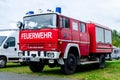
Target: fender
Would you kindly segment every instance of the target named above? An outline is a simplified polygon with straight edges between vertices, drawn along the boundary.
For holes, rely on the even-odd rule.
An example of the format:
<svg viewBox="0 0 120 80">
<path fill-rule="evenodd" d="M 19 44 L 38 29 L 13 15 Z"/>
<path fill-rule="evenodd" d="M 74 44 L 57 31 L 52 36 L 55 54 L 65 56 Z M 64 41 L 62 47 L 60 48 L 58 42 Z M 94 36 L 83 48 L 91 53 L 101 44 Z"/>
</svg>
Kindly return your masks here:
<svg viewBox="0 0 120 80">
<path fill-rule="evenodd" d="M 76 47 L 77 48 L 79 53 L 79 58 L 81 56 L 80 53 L 79 45 L 74 43 L 68 43 L 65 50 L 63 58 L 66 59 L 68 55 L 68 53 L 71 47 Z"/>
<path fill-rule="evenodd" d="M 5 57 L 8 62 L 8 59 L 6 55 L 0 55 L 0 57 Z"/>
</svg>

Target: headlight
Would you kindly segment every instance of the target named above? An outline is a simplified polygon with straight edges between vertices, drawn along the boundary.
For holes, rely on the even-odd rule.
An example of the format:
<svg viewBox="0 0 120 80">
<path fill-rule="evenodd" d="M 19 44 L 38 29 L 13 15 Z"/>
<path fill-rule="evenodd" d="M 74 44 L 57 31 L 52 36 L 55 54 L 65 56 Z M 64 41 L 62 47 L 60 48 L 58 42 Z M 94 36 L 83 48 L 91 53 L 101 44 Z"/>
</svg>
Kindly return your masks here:
<svg viewBox="0 0 120 80">
<path fill-rule="evenodd" d="M 47 57 L 52 58 L 54 58 L 54 53 L 47 53 Z"/>
<path fill-rule="evenodd" d="M 21 53 L 20 51 L 18 54 L 19 57 L 22 57 L 23 55 L 22 51 Z"/>
</svg>

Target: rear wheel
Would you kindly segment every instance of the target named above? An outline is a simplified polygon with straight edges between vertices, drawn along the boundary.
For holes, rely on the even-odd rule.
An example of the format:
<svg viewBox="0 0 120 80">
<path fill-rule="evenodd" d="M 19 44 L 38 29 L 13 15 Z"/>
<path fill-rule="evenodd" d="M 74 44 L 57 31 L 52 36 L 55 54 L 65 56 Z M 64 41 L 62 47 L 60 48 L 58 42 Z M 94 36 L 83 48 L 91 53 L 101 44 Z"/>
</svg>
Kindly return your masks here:
<svg viewBox="0 0 120 80">
<path fill-rule="evenodd" d="M 99 66 L 100 68 L 104 68 L 105 66 L 105 56 L 103 55 L 101 55 L 99 59 L 100 61 Z"/>
<path fill-rule="evenodd" d="M 67 59 L 64 60 L 64 65 L 61 66 L 61 69 L 63 73 L 67 74 L 71 74 L 75 72 L 77 64 L 76 66 L 76 59 L 75 55 L 71 54 L 69 54 Z"/>
<path fill-rule="evenodd" d="M 40 62 L 34 62 L 30 61 L 29 63 L 29 67 L 32 72 L 42 72 L 43 68 L 44 68 L 44 64 Z"/>
<path fill-rule="evenodd" d="M 116 60 L 119 60 L 119 57 L 117 57 Z"/>
<path fill-rule="evenodd" d="M 5 57 L 0 57 L 0 68 L 2 68 L 6 67 L 6 63 L 7 61 Z"/>
</svg>

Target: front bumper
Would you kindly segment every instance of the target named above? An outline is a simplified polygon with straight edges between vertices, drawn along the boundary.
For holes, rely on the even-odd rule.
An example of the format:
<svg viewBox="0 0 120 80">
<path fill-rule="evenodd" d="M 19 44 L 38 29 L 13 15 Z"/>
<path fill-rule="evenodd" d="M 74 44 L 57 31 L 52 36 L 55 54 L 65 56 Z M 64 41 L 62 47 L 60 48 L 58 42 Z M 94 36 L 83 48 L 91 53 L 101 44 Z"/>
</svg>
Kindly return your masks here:
<svg viewBox="0 0 120 80">
<path fill-rule="evenodd" d="M 19 58 L 19 60 L 20 62 L 25 61 L 40 61 L 40 59 L 47 59 L 52 60 L 59 59 L 60 53 L 61 52 L 53 51 L 45 51 L 47 52 L 43 51 L 25 51 L 21 53 L 19 53 L 20 60 Z"/>
</svg>

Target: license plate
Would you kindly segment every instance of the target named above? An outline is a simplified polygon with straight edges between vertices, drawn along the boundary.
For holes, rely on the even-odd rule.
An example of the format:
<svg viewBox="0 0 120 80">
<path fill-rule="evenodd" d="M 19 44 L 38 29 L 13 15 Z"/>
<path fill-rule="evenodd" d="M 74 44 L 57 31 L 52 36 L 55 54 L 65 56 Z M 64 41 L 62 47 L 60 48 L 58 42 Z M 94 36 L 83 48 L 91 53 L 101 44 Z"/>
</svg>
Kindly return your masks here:
<svg viewBox="0 0 120 80">
<path fill-rule="evenodd" d="M 54 63 L 54 60 L 49 60 L 49 63 Z"/>
<path fill-rule="evenodd" d="M 30 58 L 30 61 L 39 61 L 39 59 L 37 58 Z"/>
</svg>

